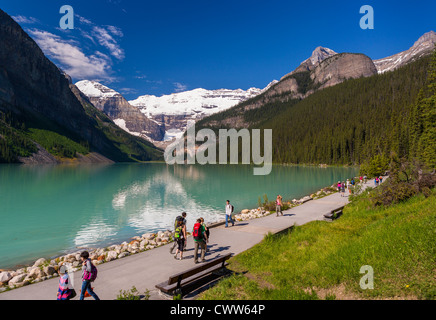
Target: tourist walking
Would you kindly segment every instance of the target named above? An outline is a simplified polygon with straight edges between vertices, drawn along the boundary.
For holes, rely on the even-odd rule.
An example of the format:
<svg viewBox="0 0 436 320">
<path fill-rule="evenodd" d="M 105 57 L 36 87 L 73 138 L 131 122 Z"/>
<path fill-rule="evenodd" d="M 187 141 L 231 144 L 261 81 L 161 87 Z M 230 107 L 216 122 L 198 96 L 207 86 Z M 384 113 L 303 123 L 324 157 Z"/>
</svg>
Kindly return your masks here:
<svg viewBox="0 0 436 320">
<path fill-rule="evenodd" d="M 193 231 L 192 233 L 194 240 L 194 263 L 198 263 L 198 248 L 199 250 L 200 248 L 201 252 L 200 262 L 204 262 L 206 260 L 204 258 L 206 250 L 206 243 L 209 241 L 205 232 L 205 228 L 201 223 L 201 219 L 197 219 L 197 221 L 194 225 Z"/>
<path fill-rule="evenodd" d="M 365 174 L 363 178 L 364 180 L 365 185 L 367 181 L 367 177 Z"/>
<path fill-rule="evenodd" d="M 75 288 L 70 288 L 70 279 L 65 265 L 64 265 L 60 267 L 59 271 L 60 277 L 59 282 L 59 286 L 57 296 L 57 300 L 69 300 L 75 297 L 77 292 L 73 289 Z"/>
<path fill-rule="evenodd" d="M 350 195 L 351 193 L 351 184 L 349 179 L 347 179 L 346 184 L 347 189 L 349 193 Z"/>
<path fill-rule="evenodd" d="M 205 230 L 205 233 L 207 237 L 207 238 L 209 242 L 210 236 L 210 231 L 206 224 L 205 225 L 204 218 L 202 217 L 201 218 L 200 217 L 201 223 Z M 206 252 L 208 252 L 209 251 L 207 246 L 207 242 L 206 244 Z"/>
<path fill-rule="evenodd" d="M 381 184 L 383 180 L 383 178 L 381 175 L 379 178 L 379 184 Z"/>
<path fill-rule="evenodd" d="M 85 292 L 88 292 L 90 296 L 94 298 L 96 300 L 100 300 L 98 296 L 94 293 L 93 289 L 91 286 L 91 281 L 92 283 L 95 279 L 97 275 L 97 271 L 96 267 L 92 264 L 89 258 L 89 254 L 87 251 L 83 251 L 80 255 L 80 256 L 82 263 L 82 285 L 80 297 L 80 300 L 84 300 Z"/>
<path fill-rule="evenodd" d="M 182 212 L 182 214 L 181 215 L 176 217 L 174 224 L 174 228 L 175 230 L 178 226 L 178 221 L 180 220 L 186 226 L 187 223 L 186 218 L 187 215 L 186 212 Z M 175 240 L 172 246 L 171 245 L 169 250 L 170 254 L 173 254 L 174 250 L 178 245 L 176 241 Z M 183 249 L 187 248 L 186 247 L 186 241 L 184 241 L 184 245 Z"/>
<path fill-rule="evenodd" d="M 186 233 L 186 225 L 184 224 L 182 219 L 178 219 L 180 220 L 177 220 L 177 226 L 175 229 L 175 235 L 174 235 L 177 246 L 176 252 L 174 256 L 175 259 L 181 260 L 183 259 L 183 255 L 184 245 L 186 241 L 187 238 Z M 179 252 L 180 254 L 180 258 L 177 258 L 178 254 Z"/>
<path fill-rule="evenodd" d="M 363 181 L 363 177 L 361 176 L 360 175 L 359 180 L 359 181 L 362 186 Z"/>
<path fill-rule="evenodd" d="M 225 214 L 226 214 L 225 226 L 227 229 L 229 220 L 232 224 L 233 227 L 234 225 L 234 220 L 232 218 L 232 214 L 234 209 L 233 205 L 231 205 L 229 200 L 226 200 Z"/>
<path fill-rule="evenodd" d="M 341 187 L 342 196 L 345 197 L 345 182 L 343 181 L 342 180 Z"/>
<path fill-rule="evenodd" d="M 276 202 L 276 214 L 277 218 L 279 215 L 279 211 L 283 217 L 282 206 L 282 199 L 281 195 L 277 195 Z"/>
</svg>

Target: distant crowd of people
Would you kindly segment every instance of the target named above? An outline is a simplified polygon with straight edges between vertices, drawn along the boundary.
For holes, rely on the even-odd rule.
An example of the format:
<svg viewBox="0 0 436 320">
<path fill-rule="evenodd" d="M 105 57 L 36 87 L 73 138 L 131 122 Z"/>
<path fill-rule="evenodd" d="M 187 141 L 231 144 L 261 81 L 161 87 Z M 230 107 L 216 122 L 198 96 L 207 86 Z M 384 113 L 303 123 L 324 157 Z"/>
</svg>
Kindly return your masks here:
<svg viewBox="0 0 436 320">
<path fill-rule="evenodd" d="M 352 179 L 348 179 L 345 181 L 338 181 L 337 186 L 338 192 L 342 193 L 341 194 L 341 198 L 346 196 L 346 189 L 349 195 L 351 195 L 356 185 L 356 182 L 354 178 L 350 178 Z M 380 184 L 381 184 L 383 180 L 383 176 L 378 176 L 374 178 L 374 186 L 376 187 Z M 359 181 L 360 185 L 367 183 L 368 179 L 369 178 L 365 175 L 361 176 L 359 176 Z"/>
</svg>

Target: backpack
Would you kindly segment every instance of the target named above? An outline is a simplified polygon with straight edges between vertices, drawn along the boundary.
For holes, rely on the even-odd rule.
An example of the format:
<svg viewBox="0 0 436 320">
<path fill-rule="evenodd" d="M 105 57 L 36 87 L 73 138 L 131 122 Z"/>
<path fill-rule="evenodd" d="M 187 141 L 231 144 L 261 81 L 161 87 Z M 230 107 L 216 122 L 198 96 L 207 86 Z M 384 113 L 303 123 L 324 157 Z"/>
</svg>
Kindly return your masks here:
<svg viewBox="0 0 436 320">
<path fill-rule="evenodd" d="M 93 262 L 90 262 L 91 266 L 91 272 L 89 272 L 85 271 L 84 276 L 84 280 L 88 280 L 92 282 L 96 280 L 98 271 L 94 264 L 91 263 Z"/>
<path fill-rule="evenodd" d="M 182 227 L 180 226 L 175 229 L 175 233 L 174 237 L 177 239 L 181 238 L 182 234 Z"/>
<path fill-rule="evenodd" d="M 202 227 L 200 223 L 196 223 L 194 226 L 193 232 L 192 234 L 194 238 L 194 240 L 196 240 L 198 241 L 203 239 L 203 235 L 201 230 L 201 226 Z"/>
<path fill-rule="evenodd" d="M 175 222 L 175 227 L 176 229 L 178 225 L 178 221 L 182 221 L 183 223 L 184 219 L 182 216 L 177 216 Z"/>
<path fill-rule="evenodd" d="M 235 212 L 234 211 L 234 207 L 235 206 L 231 205 L 231 213 Z"/>
</svg>

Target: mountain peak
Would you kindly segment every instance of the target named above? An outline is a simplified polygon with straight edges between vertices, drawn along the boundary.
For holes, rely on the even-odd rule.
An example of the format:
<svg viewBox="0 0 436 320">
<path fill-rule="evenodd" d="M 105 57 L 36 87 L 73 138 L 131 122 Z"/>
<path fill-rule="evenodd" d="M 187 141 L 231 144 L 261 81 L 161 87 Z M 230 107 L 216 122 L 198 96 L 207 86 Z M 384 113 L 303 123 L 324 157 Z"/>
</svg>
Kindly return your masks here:
<svg viewBox="0 0 436 320">
<path fill-rule="evenodd" d="M 374 60 L 374 64 L 377 66 L 378 73 L 382 73 L 394 70 L 404 65 L 425 55 L 430 53 L 434 50 L 436 42 L 436 32 L 430 31 L 421 36 L 414 44 L 412 47 L 407 50 L 382 59 Z"/>
<path fill-rule="evenodd" d="M 426 42 L 435 43 L 436 43 L 436 32 L 432 31 L 430 31 L 424 34 L 414 43 L 413 47 L 419 46 Z"/>
<path fill-rule="evenodd" d="M 311 57 L 307 60 L 310 60 L 313 65 L 315 65 L 321 62 L 327 58 L 336 54 L 338 54 L 336 52 L 328 48 L 320 46 L 318 46 L 312 53 Z"/>
<path fill-rule="evenodd" d="M 92 98 L 101 97 L 106 97 L 106 98 L 115 96 L 120 95 L 119 93 L 114 90 L 107 87 L 96 81 L 88 80 L 81 80 L 83 81 L 79 81 L 75 84 L 79 89 L 82 93 L 83 93 L 88 97 L 94 97 Z"/>
</svg>

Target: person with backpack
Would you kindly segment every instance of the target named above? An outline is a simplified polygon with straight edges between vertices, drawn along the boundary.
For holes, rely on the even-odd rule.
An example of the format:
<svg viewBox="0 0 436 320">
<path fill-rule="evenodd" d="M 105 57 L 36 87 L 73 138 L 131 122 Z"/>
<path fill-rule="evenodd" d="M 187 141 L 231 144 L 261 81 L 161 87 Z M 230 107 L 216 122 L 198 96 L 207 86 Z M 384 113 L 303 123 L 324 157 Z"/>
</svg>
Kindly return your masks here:
<svg viewBox="0 0 436 320">
<path fill-rule="evenodd" d="M 210 231 L 208 227 L 206 225 L 204 221 L 204 218 L 202 217 L 200 217 L 201 223 L 204 228 L 205 228 L 205 232 L 208 240 L 210 239 Z M 209 251 L 207 247 L 207 243 L 206 245 L 206 252 L 208 252 Z"/>
<path fill-rule="evenodd" d="M 175 259 L 181 260 L 183 259 L 183 256 L 184 244 L 186 240 L 186 227 L 182 220 L 178 220 L 177 222 L 177 226 L 175 230 L 175 234 L 174 235 L 177 246 L 176 252 L 174 256 Z M 177 256 L 180 251 L 180 258 L 178 259 Z"/>
<path fill-rule="evenodd" d="M 175 220 L 174 227 L 174 229 L 176 229 L 178 225 L 178 222 L 179 220 L 182 221 L 183 225 L 187 226 L 186 225 L 186 212 L 182 212 L 181 216 L 177 216 Z M 170 254 L 173 254 L 175 248 L 178 246 L 177 241 L 174 241 L 173 245 L 170 248 Z M 186 241 L 184 241 L 184 245 L 183 249 L 187 248 L 186 247 Z"/>
<path fill-rule="evenodd" d="M 100 300 L 98 296 L 94 293 L 93 289 L 91 286 L 91 282 L 95 281 L 95 280 L 97 276 L 97 269 L 92 263 L 89 258 L 89 254 L 87 251 L 83 251 L 80 255 L 80 258 L 82 262 L 82 285 L 80 297 L 80 300 L 83 300 L 86 292 L 96 300 Z"/>
<path fill-rule="evenodd" d="M 60 277 L 59 280 L 59 286 L 57 294 L 57 300 L 70 300 L 76 296 L 76 292 L 75 292 L 74 288 L 70 288 L 70 280 L 67 269 L 65 265 L 62 265 L 59 270 Z"/>
<path fill-rule="evenodd" d="M 231 205 L 229 200 L 226 200 L 225 214 L 226 214 L 225 226 L 227 229 L 228 225 L 228 221 L 230 220 L 232 224 L 233 227 L 234 225 L 234 220 L 232 218 L 232 214 L 234 209 L 233 205 Z"/>
<path fill-rule="evenodd" d="M 207 234 L 206 236 L 205 228 L 201 223 L 201 219 L 197 219 L 197 221 L 194 225 L 193 231 L 192 233 L 194 240 L 194 263 L 198 264 L 198 250 L 200 247 L 201 253 L 201 257 L 200 262 L 204 262 L 204 258 L 206 250 L 206 244 L 208 241 Z"/>
</svg>

